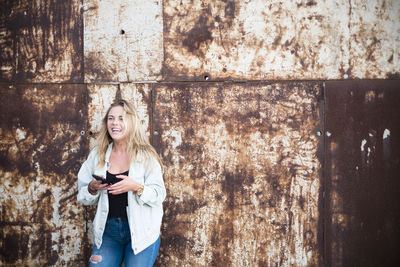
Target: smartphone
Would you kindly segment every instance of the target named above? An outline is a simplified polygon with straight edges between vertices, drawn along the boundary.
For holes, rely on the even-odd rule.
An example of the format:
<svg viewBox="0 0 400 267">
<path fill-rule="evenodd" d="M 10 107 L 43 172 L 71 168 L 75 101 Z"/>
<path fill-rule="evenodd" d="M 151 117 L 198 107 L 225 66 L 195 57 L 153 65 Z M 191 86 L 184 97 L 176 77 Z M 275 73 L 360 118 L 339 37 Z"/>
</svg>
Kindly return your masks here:
<svg viewBox="0 0 400 267">
<path fill-rule="evenodd" d="M 93 174 L 92 173 L 93 178 L 95 178 L 97 180 L 102 181 L 102 185 L 103 184 L 107 183 L 106 179 L 97 175 Z"/>
</svg>

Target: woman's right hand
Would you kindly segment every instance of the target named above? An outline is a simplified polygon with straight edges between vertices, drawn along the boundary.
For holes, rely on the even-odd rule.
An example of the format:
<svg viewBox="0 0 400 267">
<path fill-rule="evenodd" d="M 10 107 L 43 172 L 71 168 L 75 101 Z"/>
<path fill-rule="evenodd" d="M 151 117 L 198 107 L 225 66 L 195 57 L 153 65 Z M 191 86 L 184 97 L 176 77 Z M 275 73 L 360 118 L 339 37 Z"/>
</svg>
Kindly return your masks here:
<svg viewBox="0 0 400 267">
<path fill-rule="evenodd" d="M 93 195 L 95 195 L 99 190 L 103 190 L 107 189 L 109 185 L 107 184 L 102 184 L 102 181 L 101 181 L 94 179 L 88 184 L 88 191 Z"/>
</svg>

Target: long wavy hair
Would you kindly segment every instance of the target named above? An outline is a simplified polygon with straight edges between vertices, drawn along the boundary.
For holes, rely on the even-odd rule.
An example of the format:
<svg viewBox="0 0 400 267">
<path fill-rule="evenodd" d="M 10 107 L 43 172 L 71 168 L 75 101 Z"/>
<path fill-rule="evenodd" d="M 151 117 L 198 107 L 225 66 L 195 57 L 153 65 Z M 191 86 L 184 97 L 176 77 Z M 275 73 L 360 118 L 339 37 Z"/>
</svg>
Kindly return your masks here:
<svg viewBox="0 0 400 267">
<path fill-rule="evenodd" d="M 98 167 L 104 167 L 105 155 L 109 144 L 113 141 L 107 129 L 107 122 L 109 113 L 112 108 L 118 106 L 122 106 L 125 112 L 123 120 L 125 124 L 127 135 L 127 150 L 130 163 L 134 161 L 152 161 L 153 156 L 157 160 L 162 168 L 163 166 L 161 160 L 154 148 L 150 143 L 149 139 L 146 135 L 136 111 L 130 103 L 123 99 L 119 99 L 113 102 L 107 111 L 102 121 L 102 126 L 96 141 L 97 141 L 97 147 L 99 151 L 99 158 Z"/>
</svg>

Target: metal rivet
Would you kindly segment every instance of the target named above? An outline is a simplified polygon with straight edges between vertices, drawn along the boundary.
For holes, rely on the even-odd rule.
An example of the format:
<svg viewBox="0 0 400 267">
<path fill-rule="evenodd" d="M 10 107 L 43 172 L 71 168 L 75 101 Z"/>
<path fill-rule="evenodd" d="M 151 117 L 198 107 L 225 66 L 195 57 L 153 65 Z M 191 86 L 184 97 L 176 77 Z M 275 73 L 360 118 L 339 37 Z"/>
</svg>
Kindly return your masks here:
<svg viewBox="0 0 400 267">
<path fill-rule="evenodd" d="M 331 134 L 328 130 L 326 133 L 326 136 L 330 137 L 331 135 Z"/>
<path fill-rule="evenodd" d="M 344 76 L 344 79 L 348 79 L 349 75 L 348 77 L 348 74 L 344 74 L 343 78 Z"/>
<path fill-rule="evenodd" d="M 81 135 L 85 135 L 85 131 L 82 130 L 80 133 Z"/>
<path fill-rule="evenodd" d="M 154 135 L 158 135 L 159 133 L 156 131 L 154 131 Z"/>
<path fill-rule="evenodd" d="M 204 76 L 204 80 L 207 80 L 205 81 L 209 80 L 209 76 L 207 75 L 206 75 Z"/>
<path fill-rule="evenodd" d="M 317 131 L 316 135 L 318 136 L 322 136 L 322 132 L 321 131 Z"/>
</svg>

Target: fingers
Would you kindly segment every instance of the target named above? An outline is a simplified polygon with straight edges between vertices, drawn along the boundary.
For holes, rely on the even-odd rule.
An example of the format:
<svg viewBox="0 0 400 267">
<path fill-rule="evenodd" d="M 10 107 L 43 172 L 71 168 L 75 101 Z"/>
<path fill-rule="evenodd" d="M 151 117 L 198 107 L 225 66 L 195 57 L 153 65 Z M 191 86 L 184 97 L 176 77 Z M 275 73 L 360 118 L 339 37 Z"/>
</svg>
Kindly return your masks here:
<svg viewBox="0 0 400 267">
<path fill-rule="evenodd" d="M 115 195 L 124 193 L 130 191 L 123 187 L 115 187 L 113 186 L 115 185 L 111 186 L 108 188 L 108 192 L 111 194 Z"/>
<path fill-rule="evenodd" d="M 112 194 L 119 194 L 127 192 L 131 190 L 132 190 L 132 183 L 134 183 L 133 181 L 129 179 L 125 179 L 121 177 L 117 177 L 124 179 L 112 185 L 108 188 L 108 192 Z"/>
<path fill-rule="evenodd" d="M 109 184 L 102 184 L 102 182 L 94 179 L 90 182 L 90 186 L 93 190 L 94 189 L 98 191 L 99 190 L 103 190 L 107 189 L 108 185 Z"/>
<path fill-rule="evenodd" d="M 104 190 L 108 188 L 110 186 L 107 184 L 101 184 L 99 185 L 97 190 Z"/>
</svg>

